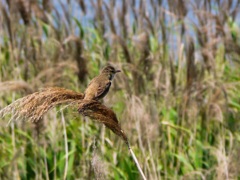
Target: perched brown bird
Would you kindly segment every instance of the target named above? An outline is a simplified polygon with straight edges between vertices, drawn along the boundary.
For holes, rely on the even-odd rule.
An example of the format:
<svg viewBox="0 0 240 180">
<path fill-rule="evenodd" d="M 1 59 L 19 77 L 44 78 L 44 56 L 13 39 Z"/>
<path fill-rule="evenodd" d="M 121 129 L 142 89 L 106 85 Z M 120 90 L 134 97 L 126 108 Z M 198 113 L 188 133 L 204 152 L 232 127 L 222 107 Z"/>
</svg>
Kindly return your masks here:
<svg viewBox="0 0 240 180">
<path fill-rule="evenodd" d="M 122 71 L 118 70 L 116 70 L 113 66 L 109 65 L 102 70 L 101 74 L 96 77 L 92 79 L 85 91 L 84 94 L 84 100 L 97 100 L 101 99 L 106 96 L 110 88 L 112 80 L 113 80 L 115 74 Z"/>
</svg>

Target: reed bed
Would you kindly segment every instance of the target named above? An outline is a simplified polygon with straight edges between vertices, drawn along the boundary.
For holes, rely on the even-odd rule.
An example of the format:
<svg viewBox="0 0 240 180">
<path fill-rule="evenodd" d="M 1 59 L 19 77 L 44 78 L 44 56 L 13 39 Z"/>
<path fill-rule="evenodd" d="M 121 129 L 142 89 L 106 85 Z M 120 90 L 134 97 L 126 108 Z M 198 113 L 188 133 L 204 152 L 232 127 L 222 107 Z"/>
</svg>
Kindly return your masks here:
<svg viewBox="0 0 240 180">
<path fill-rule="evenodd" d="M 239 1 L 183 0 L 179 1 L 135 0 L 126 1 L 106 0 L 53 1 L 45 0 L 33 2 L 24 0 L 10 1 L 2 0 L 0 4 L 0 133 L 0 179 L 140 179 L 141 175 L 125 145 L 126 141 L 135 153 L 146 179 L 240 179 L 239 169 L 240 125 L 240 80 Z M 100 69 L 109 62 L 123 71 L 115 78 L 109 93 L 102 102 L 84 102 L 82 93 L 92 78 L 98 74 Z"/>
</svg>

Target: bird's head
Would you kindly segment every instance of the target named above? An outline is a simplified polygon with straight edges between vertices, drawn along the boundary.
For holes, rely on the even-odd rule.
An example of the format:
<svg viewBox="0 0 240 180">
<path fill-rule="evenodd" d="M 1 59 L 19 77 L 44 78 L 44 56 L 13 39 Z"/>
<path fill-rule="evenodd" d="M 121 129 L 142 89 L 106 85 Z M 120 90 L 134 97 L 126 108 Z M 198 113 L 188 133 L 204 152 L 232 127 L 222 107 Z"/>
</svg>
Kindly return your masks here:
<svg viewBox="0 0 240 180">
<path fill-rule="evenodd" d="M 109 78 L 109 80 L 112 80 L 115 74 L 122 71 L 118 70 L 116 70 L 113 66 L 109 65 L 107 66 L 104 68 L 103 67 L 102 74 L 106 74 Z"/>
</svg>

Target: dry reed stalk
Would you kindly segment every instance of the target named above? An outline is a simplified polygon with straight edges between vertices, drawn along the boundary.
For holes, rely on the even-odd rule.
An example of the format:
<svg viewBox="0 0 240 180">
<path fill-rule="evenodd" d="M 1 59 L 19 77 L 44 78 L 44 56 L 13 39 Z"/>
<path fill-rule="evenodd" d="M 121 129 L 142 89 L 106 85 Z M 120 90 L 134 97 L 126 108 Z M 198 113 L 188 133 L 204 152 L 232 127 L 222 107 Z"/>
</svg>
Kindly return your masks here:
<svg viewBox="0 0 240 180">
<path fill-rule="evenodd" d="M 25 25 L 28 25 L 30 21 L 30 2 L 26 0 L 17 0 L 16 5 L 17 3 L 18 9 L 23 20 Z"/>
<path fill-rule="evenodd" d="M 146 21 L 148 26 L 148 27 L 153 35 L 157 34 L 155 32 L 156 27 L 155 29 L 154 26 L 154 25 L 151 20 L 149 16 L 145 13 L 144 12 L 143 17 Z"/>
<path fill-rule="evenodd" d="M 102 9 L 103 1 L 101 0 L 97 0 L 96 4 L 94 0 L 90 0 L 92 7 L 95 11 L 96 12 L 94 18 L 94 25 L 96 29 L 99 29 L 99 33 L 100 31 L 101 35 L 104 35 L 105 31 L 104 20 L 105 19 L 104 16 L 103 7 Z"/>
<path fill-rule="evenodd" d="M 105 31 L 104 19 L 105 19 L 103 10 L 102 6 L 103 2 L 103 0 L 97 0 L 96 18 L 98 21 L 101 31 L 102 35 L 104 35 Z"/>
<path fill-rule="evenodd" d="M 144 0 L 140 0 L 139 5 L 139 10 L 136 6 L 135 10 L 136 10 L 139 17 L 138 20 L 139 29 L 142 30 L 144 29 L 144 16 L 146 9 L 146 1 Z"/>
<path fill-rule="evenodd" d="M 65 119 L 63 113 L 63 111 L 61 111 L 61 116 L 63 128 L 64 134 L 65 151 L 66 155 L 64 156 L 66 157 L 65 160 L 64 175 L 63 179 L 65 180 L 67 178 L 68 164 L 68 158 L 69 154 L 68 141 L 66 127 Z"/>
<path fill-rule="evenodd" d="M 173 1 L 175 0 L 168 0 L 169 7 L 171 12 L 174 13 L 179 21 L 182 21 L 181 26 L 181 38 L 184 35 L 185 31 L 184 17 L 187 15 L 187 6 L 185 1 L 183 0 Z"/>
<path fill-rule="evenodd" d="M 127 26 L 126 22 L 125 17 L 127 13 L 127 5 L 126 0 L 124 0 L 122 1 L 122 5 L 121 9 L 118 9 L 118 17 L 120 25 L 122 32 L 121 32 L 123 36 L 121 36 L 125 39 L 127 38 L 128 34 L 127 30 Z"/>
<path fill-rule="evenodd" d="M 175 73 L 174 66 L 172 58 L 169 59 L 170 69 L 171 84 L 172 88 L 174 94 L 175 93 L 176 87 L 176 78 Z"/>
<path fill-rule="evenodd" d="M 130 4 L 131 9 L 134 17 L 135 22 L 139 23 L 138 22 L 138 17 L 139 19 L 138 14 L 135 7 L 136 3 L 136 1 L 134 0 L 132 0 Z"/>
<path fill-rule="evenodd" d="M 196 83 L 197 73 L 195 63 L 194 53 L 195 53 L 194 43 L 192 38 L 191 37 L 188 41 L 188 45 L 186 54 L 187 62 L 187 79 L 186 77 L 187 81 L 186 88 L 189 89 L 190 89 L 190 88 L 195 81 Z"/>
<path fill-rule="evenodd" d="M 63 2 L 60 2 L 60 4 L 64 13 L 64 18 L 65 18 L 68 25 L 67 24 L 66 29 L 68 32 L 69 35 L 71 33 L 72 25 L 71 17 L 70 12 L 71 12 L 70 5 L 70 1 L 68 1 L 67 3 L 67 7 Z"/>
<path fill-rule="evenodd" d="M 11 45 L 11 48 L 14 49 L 14 41 L 12 28 L 11 19 L 11 14 L 9 14 L 7 8 L 3 6 L 1 6 L 1 8 L 2 16 L 4 17 L 3 20 L 5 20 L 7 27 L 7 29 Z"/>
<path fill-rule="evenodd" d="M 163 45 L 166 45 L 163 47 L 166 47 L 167 43 L 167 34 L 165 22 L 166 16 L 165 18 L 165 13 L 163 10 L 160 15 L 159 20 L 161 31 L 161 33 Z"/>
<path fill-rule="evenodd" d="M 144 180 L 146 180 L 146 178 L 141 168 L 135 155 L 132 149 L 129 147 L 129 151 L 130 151 L 132 157 L 133 157 L 135 164 L 136 164 L 139 171 L 143 179 Z"/>
<path fill-rule="evenodd" d="M 156 21 L 157 17 L 158 17 L 157 12 L 158 6 L 157 6 L 155 1 L 154 0 L 150 0 L 150 3 L 154 13 L 152 14 L 154 14 L 153 17 L 155 17 L 155 21 Z M 157 22 L 155 22 L 155 23 L 156 23 Z"/>
<path fill-rule="evenodd" d="M 111 6 L 109 7 L 107 3 L 104 2 L 104 5 L 106 9 L 106 13 L 108 17 L 110 25 L 111 32 L 114 34 L 117 34 L 115 26 L 114 19 L 113 11 L 112 11 L 114 8 L 111 2 Z"/>
</svg>

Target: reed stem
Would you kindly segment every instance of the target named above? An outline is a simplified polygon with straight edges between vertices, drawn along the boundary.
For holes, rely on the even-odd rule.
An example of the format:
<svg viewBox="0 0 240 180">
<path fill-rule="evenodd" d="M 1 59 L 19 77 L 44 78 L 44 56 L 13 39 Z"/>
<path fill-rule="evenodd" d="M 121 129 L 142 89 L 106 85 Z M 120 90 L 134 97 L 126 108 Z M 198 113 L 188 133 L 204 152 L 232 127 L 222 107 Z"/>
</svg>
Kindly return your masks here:
<svg viewBox="0 0 240 180">
<path fill-rule="evenodd" d="M 138 169 L 138 170 L 140 173 L 143 179 L 143 180 L 147 180 L 143 172 L 137 159 L 133 151 L 129 145 L 128 146 L 129 150 L 131 155 L 132 156 L 135 163 Z"/>
</svg>

